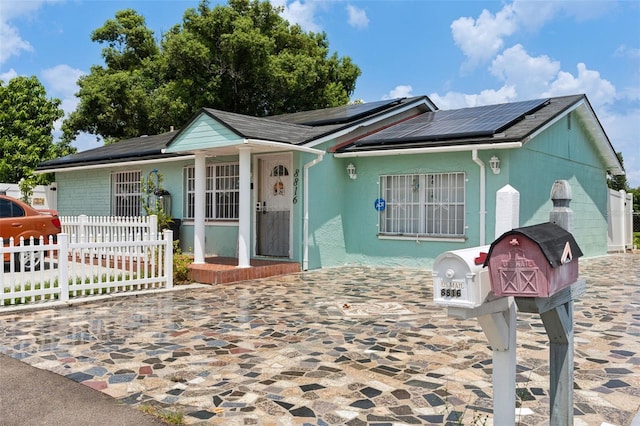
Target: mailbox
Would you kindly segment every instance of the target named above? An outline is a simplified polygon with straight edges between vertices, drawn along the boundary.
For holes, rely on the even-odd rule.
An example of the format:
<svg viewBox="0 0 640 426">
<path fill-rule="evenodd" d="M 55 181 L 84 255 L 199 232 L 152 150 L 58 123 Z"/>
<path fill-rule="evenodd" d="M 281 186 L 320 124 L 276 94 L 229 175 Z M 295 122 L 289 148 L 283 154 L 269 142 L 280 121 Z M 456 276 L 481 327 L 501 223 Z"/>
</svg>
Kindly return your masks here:
<svg viewBox="0 0 640 426">
<path fill-rule="evenodd" d="M 490 246 L 481 246 L 470 248 L 445 252 L 441 254 L 435 259 L 432 273 L 434 289 L 434 302 L 439 305 L 452 307 L 473 308 L 477 307 L 485 302 L 491 290 L 487 269 L 483 266 L 484 258 L 488 252 Z"/>
<path fill-rule="evenodd" d="M 578 277 L 578 257 L 583 255 L 571 233 L 552 223 L 545 223 L 537 225 L 514 229 L 505 233 L 491 244 L 485 263 L 489 269 L 492 292 L 497 296 L 532 297 L 549 297 L 577 281 Z"/>
</svg>

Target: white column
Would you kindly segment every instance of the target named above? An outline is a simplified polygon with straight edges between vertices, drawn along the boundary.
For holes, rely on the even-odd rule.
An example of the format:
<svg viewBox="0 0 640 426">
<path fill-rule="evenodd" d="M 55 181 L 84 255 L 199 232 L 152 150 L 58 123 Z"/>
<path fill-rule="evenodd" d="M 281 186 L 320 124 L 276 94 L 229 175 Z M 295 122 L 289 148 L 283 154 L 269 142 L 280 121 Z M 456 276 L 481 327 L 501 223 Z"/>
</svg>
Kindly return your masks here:
<svg viewBox="0 0 640 426">
<path fill-rule="evenodd" d="M 506 232 L 519 227 L 519 193 L 516 189 L 509 185 L 506 185 L 496 193 L 495 238 L 496 240 Z"/>
<path fill-rule="evenodd" d="M 195 184 L 194 217 L 194 264 L 205 264 L 205 225 L 206 203 L 206 157 L 204 153 L 197 153 L 195 156 Z"/>
<path fill-rule="evenodd" d="M 238 267 L 243 268 L 250 267 L 251 213 L 251 147 L 239 147 L 239 167 L 240 171 L 239 182 L 239 216 L 238 239 Z"/>
</svg>

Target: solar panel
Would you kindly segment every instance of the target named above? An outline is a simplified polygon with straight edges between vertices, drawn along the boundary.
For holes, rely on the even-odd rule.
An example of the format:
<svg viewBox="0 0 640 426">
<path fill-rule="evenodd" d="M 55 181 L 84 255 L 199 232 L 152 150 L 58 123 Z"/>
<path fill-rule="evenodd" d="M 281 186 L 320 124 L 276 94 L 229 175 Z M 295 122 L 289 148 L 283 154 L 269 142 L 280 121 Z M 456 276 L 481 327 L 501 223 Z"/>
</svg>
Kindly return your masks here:
<svg viewBox="0 0 640 426">
<path fill-rule="evenodd" d="M 530 114 L 547 103 L 549 99 L 539 99 L 535 100 L 467 108 L 455 110 L 441 110 L 433 112 L 428 112 L 407 121 L 388 128 L 382 131 L 364 138 L 357 142 L 356 145 L 371 145 L 383 142 L 391 142 L 408 139 L 413 140 L 419 139 L 426 141 L 445 139 L 451 139 L 461 137 L 488 136 L 502 131 L 526 115 Z"/>
<path fill-rule="evenodd" d="M 346 123 L 358 118 L 398 103 L 403 99 L 400 98 L 358 104 L 354 104 L 338 107 L 292 113 L 268 117 L 264 117 L 272 120 L 286 122 L 296 124 L 313 126 Z"/>
</svg>

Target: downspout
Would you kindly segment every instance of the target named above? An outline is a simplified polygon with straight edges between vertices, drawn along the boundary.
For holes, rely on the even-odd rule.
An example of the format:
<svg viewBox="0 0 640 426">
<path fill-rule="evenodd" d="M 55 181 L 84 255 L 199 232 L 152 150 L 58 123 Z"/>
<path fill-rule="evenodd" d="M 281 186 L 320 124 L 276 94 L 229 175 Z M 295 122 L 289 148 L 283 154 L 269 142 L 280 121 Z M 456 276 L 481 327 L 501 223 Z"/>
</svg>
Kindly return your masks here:
<svg viewBox="0 0 640 426">
<path fill-rule="evenodd" d="M 478 151 L 474 149 L 472 152 L 472 158 L 475 163 L 479 165 L 480 169 L 480 235 L 480 239 L 479 246 L 485 246 L 486 222 L 486 171 L 485 164 L 478 157 Z"/>
<path fill-rule="evenodd" d="M 309 195 L 308 174 L 309 168 L 319 163 L 323 158 L 324 152 L 319 153 L 315 159 L 307 163 L 303 167 L 303 193 L 304 201 L 303 208 L 304 212 L 303 225 L 303 257 L 302 268 L 304 271 L 308 270 L 308 266 L 309 258 L 308 260 L 309 237 L 308 233 L 309 223 Z"/>
</svg>

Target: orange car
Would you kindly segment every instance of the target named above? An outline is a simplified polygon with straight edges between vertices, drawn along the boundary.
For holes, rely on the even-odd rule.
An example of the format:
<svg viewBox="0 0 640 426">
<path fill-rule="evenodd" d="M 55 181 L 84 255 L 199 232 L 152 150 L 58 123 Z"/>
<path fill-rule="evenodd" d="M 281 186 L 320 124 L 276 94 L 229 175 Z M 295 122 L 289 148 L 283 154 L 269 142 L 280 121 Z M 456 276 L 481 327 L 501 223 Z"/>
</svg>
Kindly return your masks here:
<svg viewBox="0 0 640 426">
<path fill-rule="evenodd" d="M 20 238 L 23 237 L 27 245 L 31 236 L 38 240 L 42 235 L 48 242 L 49 236 L 55 236 L 61 232 L 61 224 L 56 211 L 50 210 L 36 210 L 28 204 L 14 198 L 0 194 L 0 236 L 3 240 L 5 246 L 9 246 L 9 239 L 13 237 L 15 246 L 20 245 Z M 16 253 L 16 262 L 26 270 L 37 269 L 40 265 L 41 256 L 34 256 L 33 253 L 26 252 L 24 253 Z M 10 261 L 9 253 L 4 253 L 4 262 Z"/>
</svg>

